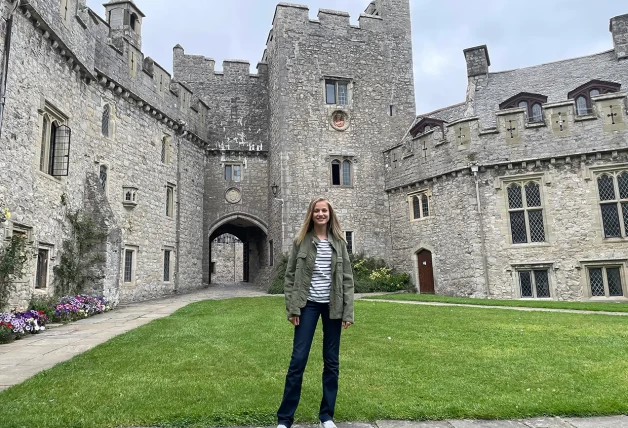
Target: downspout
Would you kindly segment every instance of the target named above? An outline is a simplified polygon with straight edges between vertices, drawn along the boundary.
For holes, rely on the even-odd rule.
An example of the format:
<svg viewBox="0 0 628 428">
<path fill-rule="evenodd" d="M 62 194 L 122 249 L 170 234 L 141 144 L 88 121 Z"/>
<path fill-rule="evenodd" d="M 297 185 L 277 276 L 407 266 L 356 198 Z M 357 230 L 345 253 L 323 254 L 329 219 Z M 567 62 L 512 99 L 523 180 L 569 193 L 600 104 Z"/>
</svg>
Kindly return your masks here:
<svg viewBox="0 0 628 428">
<path fill-rule="evenodd" d="M 177 196 L 176 205 L 176 223 L 175 252 L 175 270 L 174 293 L 177 294 L 179 290 L 180 254 L 180 239 L 181 231 L 180 233 L 181 219 L 181 147 L 181 140 L 187 133 L 187 131 L 183 131 L 182 135 L 177 140 L 177 181 L 176 192 Z"/>
<path fill-rule="evenodd" d="M 0 138 L 2 129 L 5 103 L 6 98 L 7 80 L 11 40 L 13 19 L 13 15 L 19 4 L 17 1 L 16 4 L 12 11 L 11 11 L 7 20 L 7 24 L 5 38 L 5 43 L 2 62 L 2 73 L 0 81 Z"/>
<path fill-rule="evenodd" d="M 477 202 L 478 218 L 480 229 L 481 246 L 481 250 L 483 266 L 485 289 L 485 294 L 487 298 L 490 296 L 488 268 L 486 249 L 486 243 L 485 234 L 482 216 L 482 208 L 480 199 L 478 169 L 479 170 L 478 165 L 471 165 L 471 170 L 473 173 L 475 181 L 476 198 Z"/>
</svg>

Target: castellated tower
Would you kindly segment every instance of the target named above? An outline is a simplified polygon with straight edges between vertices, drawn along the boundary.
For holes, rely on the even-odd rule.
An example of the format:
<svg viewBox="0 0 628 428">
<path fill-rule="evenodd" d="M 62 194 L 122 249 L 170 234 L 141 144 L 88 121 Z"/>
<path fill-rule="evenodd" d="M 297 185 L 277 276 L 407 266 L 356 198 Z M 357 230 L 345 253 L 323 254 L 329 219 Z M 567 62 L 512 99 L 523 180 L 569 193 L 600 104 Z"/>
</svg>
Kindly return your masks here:
<svg viewBox="0 0 628 428">
<path fill-rule="evenodd" d="M 142 20 L 145 16 L 139 9 L 132 0 L 111 0 L 103 5 L 105 8 L 106 20 L 110 27 L 110 36 L 114 45 L 119 45 L 124 38 L 137 49 L 141 51 L 141 30 Z"/>
<path fill-rule="evenodd" d="M 386 259 L 390 248 L 389 209 L 384 187 L 382 150 L 402 138 L 415 115 L 409 0 L 377 0 L 370 3 L 359 19 L 359 26 L 353 26 L 347 13 L 320 9 L 316 20 L 310 19 L 308 7 L 282 3 L 277 6 L 264 60 L 268 65 L 268 87 L 270 110 L 269 182 L 278 185 L 278 197 L 285 202 L 270 204 L 271 238 L 282 243 L 282 252 L 287 251 L 297 233 L 310 200 L 319 195 L 328 197 L 337 209 L 344 230 L 349 232 L 353 251 Z"/>
</svg>

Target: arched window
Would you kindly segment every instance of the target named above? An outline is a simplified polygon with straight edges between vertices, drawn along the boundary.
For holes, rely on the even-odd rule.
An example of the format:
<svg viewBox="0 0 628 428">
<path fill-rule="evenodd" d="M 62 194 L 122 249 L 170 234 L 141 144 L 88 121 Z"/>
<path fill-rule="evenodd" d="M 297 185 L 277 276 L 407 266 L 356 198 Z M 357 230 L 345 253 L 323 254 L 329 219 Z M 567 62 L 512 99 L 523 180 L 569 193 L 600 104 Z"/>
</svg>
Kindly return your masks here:
<svg viewBox="0 0 628 428">
<path fill-rule="evenodd" d="M 100 165 L 99 177 L 100 181 L 101 188 L 105 191 L 107 190 L 108 173 L 108 169 L 106 165 Z"/>
<path fill-rule="evenodd" d="M 534 122 L 539 122 L 543 121 L 542 106 L 538 103 L 536 103 L 532 105 L 532 110 L 531 121 Z"/>
<path fill-rule="evenodd" d="M 422 193 L 415 194 L 411 196 L 411 219 L 414 220 L 425 218 L 430 216 L 429 202 L 429 198 L 426 191 L 420 192 Z"/>
<path fill-rule="evenodd" d="M 343 177 L 342 182 L 343 186 L 350 186 L 351 184 L 351 162 L 347 160 L 344 160 L 342 166 Z"/>
<path fill-rule="evenodd" d="M 593 110 L 593 104 L 591 98 L 598 95 L 616 92 L 621 89 L 621 84 L 613 82 L 597 80 L 591 80 L 568 93 L 568 99 L 574 99 L 576 103 L 576 114 L 579 116 L 592 114 Z"/>
<path fill-rule="evenodd" d="M 431 130 L 431 126 L 430 125 L 426 125 L 423 132 L 424 132 L 424 133 L 429 131 Z"/>
<path fill-rule="evenodd" d="M 528 105 L 526 101 L 521 101 L 518 103 L 518 107 L 522 107 L 526 109 L 526 117 L 528 114 Z"/>
<path fill-rule="evenodd" d="M 103 136 L 108 137 L 110 136 L 110 106 L 111 105 L 107 104 L 103 107 L 102 120 L 101 129 Z"/>
<path fill-rule="evenodd" d="M 579 116 L 588 114 L 589 109 L 587 103 L 587 98 L 583 95 L 581 95 L 576 98 L 576 111 Z"/>
</svg>

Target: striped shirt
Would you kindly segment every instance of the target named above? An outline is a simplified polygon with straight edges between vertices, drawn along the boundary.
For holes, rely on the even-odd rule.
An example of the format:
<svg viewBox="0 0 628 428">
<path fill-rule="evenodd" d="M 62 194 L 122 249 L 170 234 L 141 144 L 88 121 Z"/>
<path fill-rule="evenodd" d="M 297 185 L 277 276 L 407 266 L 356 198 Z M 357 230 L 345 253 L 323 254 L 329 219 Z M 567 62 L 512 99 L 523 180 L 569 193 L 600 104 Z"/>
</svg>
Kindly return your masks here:
<svg viewBox="0 0 628 428">
<path fill-rule="evenodd" d="M 320 303 L 329 303 L 330 290 L 331 286 L 331 270 L 332 248 L 330 242 L 325 239 L 317 243 L 317 254 L 313 270 L 308 300 Z"/>
</svg>

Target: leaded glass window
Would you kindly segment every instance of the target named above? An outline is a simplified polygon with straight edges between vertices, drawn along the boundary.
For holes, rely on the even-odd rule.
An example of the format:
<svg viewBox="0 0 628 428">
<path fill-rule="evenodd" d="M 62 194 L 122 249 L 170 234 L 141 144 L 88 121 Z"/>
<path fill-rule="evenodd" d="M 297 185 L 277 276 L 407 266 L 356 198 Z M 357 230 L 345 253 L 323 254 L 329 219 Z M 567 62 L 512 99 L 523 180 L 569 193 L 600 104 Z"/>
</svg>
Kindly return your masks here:
<svg viewBox="0 0 628 428">
<path fill-rule="evenodd" d="M 522 298 L 551 298 L 550 291 L 548 269 L 535 269 L 533 270 L 523 270 L 519 271 L 520 294 Z"/>
<path fill-rule="evenodd" d="M 624 296 L 623 284 L 621 270 L 621 266 L 602 266 L 598 267 L 588 267 L 588 276 L 590 291 L 592 297 L 620 297 Z"/>
<path fill-rule="evenodd" d="M 411 210 L 412 208 L 411 217 L 414 220 L 429 217 L 430 215 L 429 198 L 427 192 L 416 194 L 411 196 Z"/>
<path fill-rule="evenodd" d="M 628 171 L 621 171 L 613 173 L 603 173 L 597 177 L 597 186 L 603 232 L 605 238 L 618 238 L 627 236 L 628 224 Z"/>
<path fill-rule="evenodd" d="M 105 137 L 109 137 L 110 117 L 110 106 L 111 105 L 107 104 L 103 107 L 102 120 L 101 129 L 102 133 Z"/>
<path fill-rule="evenodd" d="M 585 96 L 582 95 L 576 98 L 576 112 L 578 116 L 585 115 L 587 115 L 589 111 L 587 103 L 587 100 Z"/>
<path fill-rule="evenodd" d="M 131 249 L 125 249 L 124 270 L 124 282 L 133 282 L 133 271 L 134 255 L 135 251 Z"/>
<path fill-rule="evenodd" d="M 345 160 L 342 165 L 343 179 L 343 185 L 346 186 L 350 186 L 351 184 L 351 162 L 347 160 Z"/>
<path fill-rule="evenodd" d="M 170 282 L 170 274 L 171 250 L 164 250 L 164 262 L 163 269 L 164 267 L 163 276 L 163 281 L 166 282 Z"/>
<path fill-rule="evenodd" d="M 512 243 L 516 244 L 532 242 L 546 242 L 546 237 L 544 227 L 543 209 L 539 183 L 535 181 L 531 181 L 526 183 L 512 183 L 507 188 L 508 205 Z"/>
<path fill-rule="evenodd" d="M 543 120 L 542 108 L 540 104 L 536 103 L 532 105 L 532 116 L 531 121 L 534 122 L 542 122 Z"/>
<path fill-rule="evenodd" d="M 325 82 L 325 100 L 326 104 L 346 105 L 349 104 L 349 83 L 346 81 L 342 81 L 330 79 L 326 79 Z"/>
</svg>

